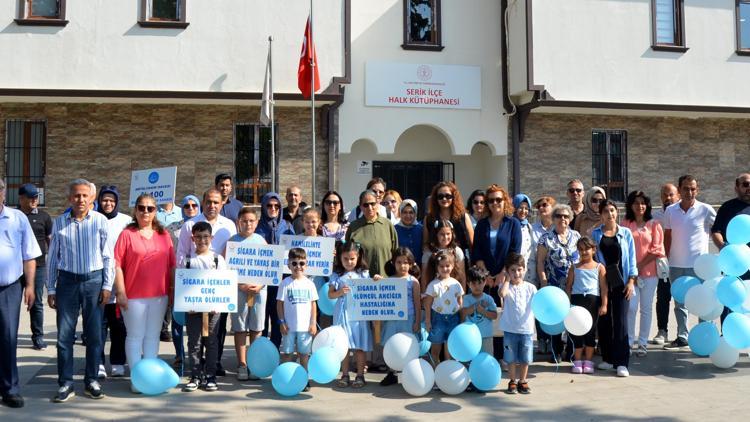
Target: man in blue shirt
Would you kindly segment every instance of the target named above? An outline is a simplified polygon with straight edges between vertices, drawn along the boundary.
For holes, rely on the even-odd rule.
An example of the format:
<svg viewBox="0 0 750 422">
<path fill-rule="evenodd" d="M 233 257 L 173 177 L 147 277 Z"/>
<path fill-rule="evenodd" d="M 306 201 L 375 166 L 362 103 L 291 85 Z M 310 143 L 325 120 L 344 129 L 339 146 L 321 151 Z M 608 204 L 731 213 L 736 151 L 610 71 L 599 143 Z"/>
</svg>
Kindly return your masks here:
<svg viewBox="0 0 750 422">
<path fill-rule="evenodd" d="M 163 204 L 159 207 L 156 218 L 165 228 L 173 223 L 182 221 L 182 210 L 179 208 L 175 208 L 173 201 L 168 203 Z"/>
<path fill-rule="evenodd" d="M 244 205 L 242 202 L 231 196 L 233 190 L 232 179 L 231 175 L 224 173 L 219 173 L 215 179 L 215 188 L 221 193 L 222 201 L 222 207 L 220 213 L 221 216 L 228 218 L 234 223 L 236 224 L 238 218 L 239 212 Z"/>
<path fill-rule="evenodd" d="M 6 195 L 6 186 L 4 181 L 0 179 L 0 391 L 3 403 L 12 408 L 24 407 L 24 401 L 19 392 L 19 381 L 16 356 L 21 296 L 29 311 L 35 302 L 34 284 L 36 265 L 35 258 L 40 256 L 41 252 L 27 217 L 20 211 L 3 205 Z M 25 282 L 23 286 L 20 280 L 23 274 Z"/>
</svg>

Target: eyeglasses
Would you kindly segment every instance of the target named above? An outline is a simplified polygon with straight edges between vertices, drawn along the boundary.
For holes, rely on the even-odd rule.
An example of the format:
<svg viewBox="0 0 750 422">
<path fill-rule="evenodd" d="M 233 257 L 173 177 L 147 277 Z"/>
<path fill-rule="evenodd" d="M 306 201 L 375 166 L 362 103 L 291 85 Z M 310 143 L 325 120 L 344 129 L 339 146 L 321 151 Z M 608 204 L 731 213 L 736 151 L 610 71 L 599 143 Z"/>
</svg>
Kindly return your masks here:
<svg viewBox="0 0 750 422">
<path fill-rule="evenodd" d="M 436 196 L 437 200 L 451 200 L 455 197 L 451 194 L 437 194 Z"/>
<path fill-rule="evenodd" d="M 499 204 L 503 202 L 503 198 L 501 197 L 497 197 L 493 198 L 489 198 L 487 199 L 487 203 L 491 205 L 495 204 Z"/>
<path fill-rule="evenodd" d="M 183 208 L 194 209 L 198 207 L 198 204 L 188 203 L 184 205 L 183 204 Z"/>
<path fill-rule="evenodd" d="M 583 191 L 583 189 L 579 188 L 568 188 L 568 192 L 571 193 L 582 193 Z"/>
<path fill-rule="evenodd" d="M 293 267 L 303 267 L 306 265 L 306 261 L 291 261 L 290 264 Z"/>
<path fill-rule="evenodd" d="M 154 206 L 137 205 L 137 209 L 139 212 L 146 213 L 153 213 L 156 209 L 156 207 Z"/>
<path fill-rule="evenodd" d="M 593 203 L 599 203 L 605 200 L 601 198 L 599 198 L 593 197 L 595 198 L 591 198 L 590 202 Z"/>
<path fill-rule="evenodd" d="M 378 205 L 377 204 L 376 202 L 366 202 L 361 204 L 363 207 L 370 208 L 374 208 Z"/>
<path fill-rule="evenodd" d="M 373 193 L 374 193 L 378 196 L 382 196 L 385 192 L 384 190 L 377 190 L 371 189 Z"/>
<path fill-rule="evenodd" d="M 560 219 L 564 218 L 566 219 L 570 219 L 570 215 L 568 214 L 554 214 L 555 219 L 556 218 L 560 218 Z"/>
<path fill-rule="evenodd" d="M 485 201 L 478 200 L 474 200 L 473 203 L 473 205 L 484 205 L 485 203 Z"/>
<path fill-rule="evenodd" d="M 340 201 L 332 200 L 325 200 L 324 203 L 327 206 L 336 206 L 340 205 Z"/>
<path fill-rule="evenodd" d="M 276 203 L 270 203 L 266 205 L 267 210 L 268 209 L 278 209 L 280 208 L 280 204 Z"/>
</svg>

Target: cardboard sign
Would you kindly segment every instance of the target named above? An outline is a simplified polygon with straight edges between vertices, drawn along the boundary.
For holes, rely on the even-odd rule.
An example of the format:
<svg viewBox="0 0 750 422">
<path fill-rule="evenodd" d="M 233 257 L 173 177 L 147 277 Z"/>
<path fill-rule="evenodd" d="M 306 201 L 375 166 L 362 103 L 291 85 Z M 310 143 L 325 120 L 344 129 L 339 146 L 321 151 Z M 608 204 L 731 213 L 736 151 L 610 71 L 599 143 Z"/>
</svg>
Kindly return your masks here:
<svg viewBox="0 0 750 422">
<path fill-rule="evenodd" d="M 166 167 L 164 168 L 159 168 L 133 171 L 131 177 L 131 183 L 129 199 L 129 207 L 134 207 L 138 196 L 145 193 L 151 194 L 155 199 L 157 204 L 173 203 L 175 200 L 175 192 L 177 167 Z"/>
<path fill-rule="evenodd" d="M 228 268 L 237 272 L 237 279 L 239 284 L 267 285 L 278 286 L 283 279 L 284 247 L 280 245 L 273 245 L 253 244 L 245 242 L 228 242 L 226 248 L 226 259 Z"/>
<path fill-rule="evenodd" d="M 284 246 L 285 250 L 284 271 L 289 274 L 288 263 L 288 250 L 298 247 L 305 249 L 307 256 L 307 265 L 305 271 L 306 276 L 330 276 L 332 272 L 335 243 L 335 239 L 321 236 L 314 237 L 306 236 L 281 235 L 280 244 Z"/>
<path fill-rule="evenodd" d="M 226 312 L 231 313 L 237 311 L 237 298 L 238 294 L 237 283 L 237 272 L 233 270 L 176 269 L 175 276 L 174 310 L 180 312 Z"/>
<path fill-rule="evenodd" d="M 403 278 L 386 278 L 379 281 L 368 279 L 354 279 L 345 281 L 351 290 L 347 297 L 347 312 L 352 320 L 404 320 L 408 319 L 407 290 L 407 284 Z"/>
</svg>

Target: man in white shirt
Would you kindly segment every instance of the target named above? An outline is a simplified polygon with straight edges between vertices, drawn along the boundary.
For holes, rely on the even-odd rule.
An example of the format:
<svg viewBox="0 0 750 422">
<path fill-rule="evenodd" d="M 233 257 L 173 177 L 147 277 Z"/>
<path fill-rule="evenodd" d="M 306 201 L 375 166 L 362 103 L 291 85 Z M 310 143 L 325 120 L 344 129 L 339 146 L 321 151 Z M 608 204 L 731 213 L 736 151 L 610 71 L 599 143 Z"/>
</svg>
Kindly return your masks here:
<svg viewBox="0 0 750 422">
<path fill-rule="evenodd" d="M 711 206 L 696 199 L 699 192 L 698 181 L 691 174 L 679 177 L 678 186 L 681 198 L 680 202 L 667 207 L 664 216 L 664 243 L 670 266 L 670 279 L 673 283 L 680 276 L 695 276 L 693 265 L 696 258 L 702 254 L 708 253 L 710 231 L 716 216 L 716 212 Z M 687 325 L 688 311 L 684 304 L 675 301 L 675 314 L 678 330 L 677 337 L 672 343 L 665 345 L 665 349 L 672 350 L 679 350 L 687 348 L 688 329 Z"/>
</svg>

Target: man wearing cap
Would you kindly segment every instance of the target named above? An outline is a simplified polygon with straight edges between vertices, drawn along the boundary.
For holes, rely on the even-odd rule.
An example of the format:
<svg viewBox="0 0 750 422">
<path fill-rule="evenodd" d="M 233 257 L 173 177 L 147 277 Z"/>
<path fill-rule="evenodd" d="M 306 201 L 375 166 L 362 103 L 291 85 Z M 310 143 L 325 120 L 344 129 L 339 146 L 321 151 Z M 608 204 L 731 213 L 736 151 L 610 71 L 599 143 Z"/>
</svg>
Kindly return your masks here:
<svg viewBox="0 0 750 422">
<path fill-rule="evenodd" d="M 229 219 L 236 224 L 238 218 L 239 212 L 242 208 L 244 204 L 231 195 L 233 190 L 232 177 L 226 173 L 221 173 L 216 176 L 215 181 L 215 188 L 221 193 L 222 205 L 220 215 Z"/>
<path fill-rule="evenodd" d="M 4 181 L 0 178 L 0 394 L 5 405 L 14 408 L 24 407 L 24 401 L 19 392 L 19 381 L 16 352 L 21 298 L 23 297 L 27 310 L 31 309 L 35 300 L 34 289 L 29 280 L 35 280 L 36 258 L 40 256 L 41 252 L 28 219 L 24 215 L 21 211 L 4 206 L 6 194 L 6 186 Z"/>
<path fill-rule="evenodd" d="M 43 338 L 44 334 L 43 330 L 44 314 L 43 295 L 46 276 L 45 259 L 52 231 L 52 220 L 48 213 L 38 208 L 39 202 L 39 192 L 34 184 L 24 184 L 19 189 L 19 208 L 27 217 L 42 254 L 36 259 L 36 270 L 33 282 L 35 297 L 34 303 L 30 310 L 30 319 L 32 335 L 32 347 L 37 350 L 47 349 L 47 345 Z M 26 284 L 23 278 L 22 283 Z"/>
</svg>

